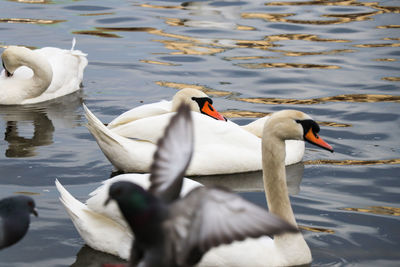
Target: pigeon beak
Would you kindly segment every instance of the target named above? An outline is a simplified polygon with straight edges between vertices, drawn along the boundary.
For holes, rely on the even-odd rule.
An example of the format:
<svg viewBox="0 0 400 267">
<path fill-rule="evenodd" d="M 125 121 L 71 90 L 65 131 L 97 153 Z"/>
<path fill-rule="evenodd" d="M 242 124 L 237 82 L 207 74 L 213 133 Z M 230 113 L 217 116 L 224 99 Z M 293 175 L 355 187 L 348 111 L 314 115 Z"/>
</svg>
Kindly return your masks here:
<svg viewBox="0 0 400 267">
<path fill-rule="evenodd" d="M 107 206 L 110 201 L 111 201 L 111 197 L 108 197 L 104 203 L 103 206 Z"/>
<path fill-rule="evenodd" d="M 34 214 L 37 218 L 38 216 L 38 212 L 35 208 L 33 209 L 32 210 L 32 214 Z"/>
</svg>

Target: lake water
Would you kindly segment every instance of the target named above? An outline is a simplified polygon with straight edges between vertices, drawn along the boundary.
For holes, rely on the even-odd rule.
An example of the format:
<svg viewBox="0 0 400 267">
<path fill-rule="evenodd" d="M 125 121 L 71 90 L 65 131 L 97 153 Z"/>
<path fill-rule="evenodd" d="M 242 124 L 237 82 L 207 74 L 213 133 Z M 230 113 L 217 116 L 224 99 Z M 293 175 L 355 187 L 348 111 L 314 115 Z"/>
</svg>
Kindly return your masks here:
<svg viewBox="0 0 400 267">
<path fill-rule="evenodd" d="M 40 218 L 32 218 L 30 230 L 21 242 L 0 252 L 0 266 L 92 266 L 117 259 L 85 247 L 58 199 L 54 183 L 56 177 L 80 200 L 88 199 L 86 195 L 112 174 L 113 169 L 86 128 L 81 103 L 85 103 L 104 122 L 109 122 L 117 115 L 135 106 L 171 98 L 180 87 L 193 86 L 203 89 L 213 97 L 215 107 L 236 123 L 244 124 L 273 111 L 290 108 L 306 112 L 321 124 L 321 136 L 335 148 L 335 154 L 307 145 L 304 162 L 287 168 L 292 203 L 297 220 L 312 251 L 314 266 L 399 266 L 400 262 L 400 141 L 400 64 L 400 1 L 377 1 L 335 0 L 307 1 L 202 1 L 192 2 L 170 1 L 84 1 L 18 0 L 0 2 L 0 45 L 23 45 L 35 48 L 51 46 L 69 49 L 73 37 L 77 39 L 76 48 L 88 53 L 89 64 L 85 71 L 83 89 L 78 93 L 39 105 L 19 107 L 0 107 L 0 198 L 20 191 L 32 195 L 37 204 Z M 247 174 L 198 178 L 203 182 L 229 185 L 250 200 L 266 207 L 260 172 Z"/>
</svg>

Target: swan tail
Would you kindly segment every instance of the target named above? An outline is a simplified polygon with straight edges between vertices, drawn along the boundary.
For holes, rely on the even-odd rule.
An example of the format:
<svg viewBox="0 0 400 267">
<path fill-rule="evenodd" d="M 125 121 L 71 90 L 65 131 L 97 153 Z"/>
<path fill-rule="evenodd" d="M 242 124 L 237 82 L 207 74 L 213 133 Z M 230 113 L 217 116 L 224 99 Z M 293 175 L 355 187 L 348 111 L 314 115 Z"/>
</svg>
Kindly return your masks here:
<svg viewBox="0 0 400 267">
<path fill-rule="evenodd" d="M 72 40 L 72 44 L 71 51 L 73 51 L 76 44 L 76 39 L 75 36 Z"/>
<path fill-rule="evenodd" d="M 132 145 L 132 141 L 125 137 L 119 135 L 113 132 L 104 125 L 87 107 L 83 104 L 85 111 L 85 115 L 88 120 L 87 127 L 96 140 L 99 146 L 103 153 L 108 159 L 116 168 L 120 170 L 129 171 L 128 166 L 135 165 L 134 169 L 139 168 L 140 171 L 140 162 L 136 163 L 130 154 L 133 153 L 131 145 Z"/>
<path fill-rule="evenodd" d="M 83 53 L 83 52 L 79 50 L 75 50 L 76 40 L 75 36 L 72 40 L 72 45 L 70 51 L 72 55 L 83 57 L 85 57 L 89 54 Z M 87 63 L 87 61 L 85 65 L 86 67 Z"/>
<path fill-rule="evenodd" d="M 60 194 L 59 198 L 61 202 L 70 216 L 73 222 L 77 219 L 79 218 L 83 211 L 86 207 L 83 203 L 79 201 L 75 198 L 64 188 L 57 178 L 55 182 L 57 190 Z"/>
<path fill-rule="evenodd" d="M 60 194 L 60 200 L 67 212 L 79 234 L 84 239 L 85 243 L 94 249 L 97 250 L 115 255 L 125 259 L 129 259 L 130 248 L 130 244 L 132 241 L 132 236 L 127 228 L 97 212 L 92 211 L 84 204 L 75 198 L 64 188 L 60 182 L 56 178 L 55 185 Z"/>
<path fill-rule="evenodd" d="M 122 137 L 118 136 L 109 129 L 90 111 L 84 103 L 83 105 L 85 112 L 85 116 L 88 122 L 86 126 L 98 142 L 104 143 L 109 146 L 115 146 L 113 145 L 122 146 L 118 140 Z"/>
</svg>

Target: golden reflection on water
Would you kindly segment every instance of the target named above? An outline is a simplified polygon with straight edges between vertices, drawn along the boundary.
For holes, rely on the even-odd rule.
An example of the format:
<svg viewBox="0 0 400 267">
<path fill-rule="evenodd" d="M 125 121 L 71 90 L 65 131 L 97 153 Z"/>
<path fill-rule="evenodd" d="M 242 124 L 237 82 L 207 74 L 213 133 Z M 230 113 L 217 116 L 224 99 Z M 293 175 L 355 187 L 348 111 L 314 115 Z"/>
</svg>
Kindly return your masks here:
<svg viewBox="0 0 400 267">
<path fill-rule="evenodd" d="M 377 26 L 378 29 L 387 29 L 400 28 L 400 25 L 380 25 L 382 26 Z"/>
<path fill-rule="evenodd" d="M 361 2 L 354 0 L 335 1 L 321 0 L 319 1 L 299 1 L 291 2 L 287 1 L 279 2 L 273 2 L 265 3 L 266 6 L 314 6 L 318 5 L 337 6 L 361 6 L 375 9 L 375 11 L 367 12 L 339 14 L 325 14 L 321 16 L 329 19 L 327 20 L 311 20 L 289 19 L 288 17 L 296 15 L 295 13 L 280 14 L 262 13 L 241 13 L 242 18 L 253 19 L 261 19 L 272 22 L 282 22 L 300 24 L 327 25 L 349 23 L 355 21 L 360 21 L 371 20 L 373 16 L 385 13 L 400 13 L 400 7 L 380 6 L 378 2 Z"/>
<path fill-rule="evenodd" d="M 375 59 L 375 61 L 381 61 L 390 62 L 394 62 L 398 60 L 394 58 L 377 58 L 379 59 Z"/>
<path fill-rule="evenodd" d="M 54 24 L 64 22 L 66 22 L 66 20 L 51 20 L 39 19 L 21 18 L 0 18 L 0 23 L 17 23 L 36 24 Z"/>
<path fill-rule="evenodd" d="M 331 122 L 327 122 L 317 121 L 318 124 L 323 126 L 332 127 L 352 127 L 352 125 L 350 124 L 341 123 Z"/>
<path fill-rule="evenodd" d="M 400 164 L 400 159 L 389 159 L 385 160 L 314 160 L 304 161 L 303 163 L 306 165 L 387 165 Z"/>
<path fill-rule="evenodd" d="M 80 31 L 75 31 L 71 32 L 74 34 L 89 35 L 90 35 L 107 38 L 121 38 L 123 37 L 116 34 L 108 33 L 107 33 L 103 31 L 97 30 L 82 30 Z"/>
<path fill-rule="evenodd" d="M 157 5 L 145 4 L 141 4 L 138 6 L 147 8 L 160 9 L 182 9 L 185 7 L 179 6 L 163 6 Z"/>
<path fill-rule="evenodd" d="M 387 215 L 396 216 L 400 216 L 400 208 L 384 206 L 369 206 L 371 207 L 363 208 L 343 208 L 343 210 L 360 212 L 376 214 L 381 215 Z"/>
<path fill-rule="evenodd" d="M 14 192 L 14 194 L 19 194 L 26 195 L 30 196 L 28 195 L 39 195 L 41 194 L 36 192 L 22 191 L 17 191 L 19 192 Z"/>
<path fill-rule="evenodd" d="M 245 31 L 255 31 L 256 29 L 256 28 L 249 26 L 241 25 L 237 25 L 236 28 L 236 30 Z"/>
<path fill-rule="evenodd" d="M 176 89 L 180 90 L 187 87 L 194 88 L 200 90 L 209 95 L 216 96 L 227 96 L 232 94 L 231 92 L 215 90 L 205 86 L 190 84 L 178 83 L 174 82 L 158 81 L 157 80 L 156 84 L 163 87 L 167 87 Z"/>
<path fill-rule="evenodd" d="M 272 113 L 256 112 L 252 111 L 236 110 L 226 110 L 226 111 L 219 112 L 225 117 L 230 118 L 260 118 L 268 115 Z"/>
<path fill-rule="evenodd" d="M 151 64 L 159 65 L 172 66 L 178 66 L 181 64 L 176 64 L 165 62 L 156 61 L 152 60 L 140 60 L 140 62 Z"/>
<path fill-rule="evenodd" d="M 7 1 L 14 2 L 24 3 L 33 4 L 51 4 L 55 3 L 51 0 L 9 0 Z"/>
<path fill-rule="evenodd" d="M 165 18 L 165 22 L 167 25 L 177 27 L 177 26 L 181 27 L 184 26 L 188 27 L 185 23 L 191 20 L 186 19 L 170 18 Z M 236 25 L 235 29 L 237 30 L 244 31 L 253 31 L 257 29 L 255 28 L 250 26 L 242 25 Z"/>
<path fill-rule="evenodd" d="M 247 19 L 262 19 L 269 22 L 291 23 L 296 24 L 300 24 L 323 25 L 328 25 L 348 23 L 355 21 L 359 21 L 368 20 L 372 16 L 385 13 L 382 11 L 377 11 L 373 12 L 354 14 L 333 14 L 321 15 L 324 17 L 331 18 L 335 18 L 337 19 L 321 20 L 308 20 L 290 19 L 286 18 L 297 14 L 293 13 L 283 14 L 259 13 L 241 13 L 242 18 Z"/>
<path fill-rule="evenodd" d="M 273 2 L 265 3 L 266 6 L 298 6 L 313 5 L 340 6 L 359 6 L 368 7 L 376 9 L 381 10 L 388 13 L 399 13 L 400 9 L 400 7 L 381 6 L 380 7 L 379 2 L 362 2 L 355 0 L 320 0 L 316 1 L 301 1 L 285 2 Z"/>
<path fill-rule="evenodd" d="M 335 232 L 334 230 L 325 228 L 317 227 L 312 227 L 308 226 L 298 225 L 298 228 L 304 230 L 313 232 L 322 233 L 334 234 Z"/>
<path fill-rule="evenodd" d="M 235 56 L 233 57 L 225 57 L 224 59 L 229 61 L 238 60 L 246 60 L 263 59 L 276 59 L 280 57 L 264 56 Z"/>
<path fill-rule="evenodd" d="M 382 80 L 385 80 L 395 82 L 399 82 L 400 81 L 400 77 L 383 77 Z"/>
<path fill-rule="evenodd" d="M 383 40 L 395 40 L 400 41 L 400 37 L 394 38 L 396 37 L 385 37 L 387 38 L 383 38 Z"/>
<path fill-rule="evenodd" d="M 349 49 L 337 49 L 328 51 L 314 52 L 300 52 L 290 51 L 284 50 L 270 49 L 271 52 L 277 52 L 282 53 L 286 56 L 291 56 L 295 57 L 299 56 L 326 55 L 333 55 L 341 53 L 351 53 L 355 52 L 355 50 Z"/>
<path fill-rule="evenodd" d="M 249 69 L 253 69 L 274 68 L 296 68 L 315 69 L 340 69 L 340 67 L 335 65 L 329 65 L 315 64 L 295 63 L 238 63 L 237 66 L 238 66 Z"/>
<path fill-rule="evenodd" d="M 299 105 L 304 105 L 319 104 L 329 102 L 339 102 L 362 103 L 367 102 L 371 103 L 382 102 L 395 102 L 400 103 L 400 96 L 387 95 L 375 94 L 351 94 L 349 95 L 342 95 L 327 97 L 308 99 L 291 99 L 269 98 L 236 98 L 236 100 L 253 103 L 270 104 L 276 104 Z"/>
<path fill-rule="evenodd" d="M 380 44 L 361 44 L 353 45 L 353 47 L 365 48 L 369 48 L 386 47 L 400 47 L 400 43 L 382 43 Z"/>
<path fill-rule="evenodd" d="M 100 16 L 109 15 L 113 15 L 116 13 L 112 12 L 106 12 L 102 13 L 91 13 L 83 14 L 79 14 L 79 16 Z"/>
<path fill-rule="evenodd" d="M 96 29 L 87 31 L 76 31 L 72 33 L 77 34 L 83 34 L 96 35 L 102 37 L 107 37 L 120 38 L 121 36 L 109 32 L 149 32 L 147 33 L 170 38 L 179 39 L 177 40 L 154 40 L 152 41 L 163 43 L 167 49 L 174 50 L 179 50 L 176 52 L 169 53 L 175 55 L 181 54 L 194 55 L 210 55 L 223 52 L 227 49 L 223 48 L 215 47 L 216 45 L 205 44 L 195 38 L 190 37 L 176 34 L 166 33 L 162 30 L 150 27 L 96 27 Z"/>
</svg>

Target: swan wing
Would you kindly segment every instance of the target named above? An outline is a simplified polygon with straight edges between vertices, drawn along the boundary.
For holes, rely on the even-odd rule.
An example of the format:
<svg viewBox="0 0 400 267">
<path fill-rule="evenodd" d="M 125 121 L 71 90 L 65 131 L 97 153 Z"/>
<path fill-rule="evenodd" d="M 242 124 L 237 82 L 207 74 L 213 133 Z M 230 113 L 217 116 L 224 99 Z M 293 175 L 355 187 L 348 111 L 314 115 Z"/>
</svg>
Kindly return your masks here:
<svg viewBox="0 0 400 267">
<path fill-rule="evenodd" d="M 167 113 L 171 111 L 171 101 L 162 100 L 162 101 L 155 103 L 147 104 L 136 107 L 130 110 L 123 113 L 109 123 L 107 127 L 111 129 L 124 125 L 139 119 L 151 117 Z"/>
<path fill-rule="evenodd" d="M 73 92 L 79 89 L 83 78 L 83 70 L 87 65 L 88 62 L 86 58 L 85 54 L 74 51 L 61 49 L 52 47 L 45 47 L 34 51 L 41 54 L 46 57 L 52 67 L 53 75 L 52 81 L 49 87 L 46 91 L 46 94 L 57 93 L 57 95 L 65 95 Z"/>
</svg>

